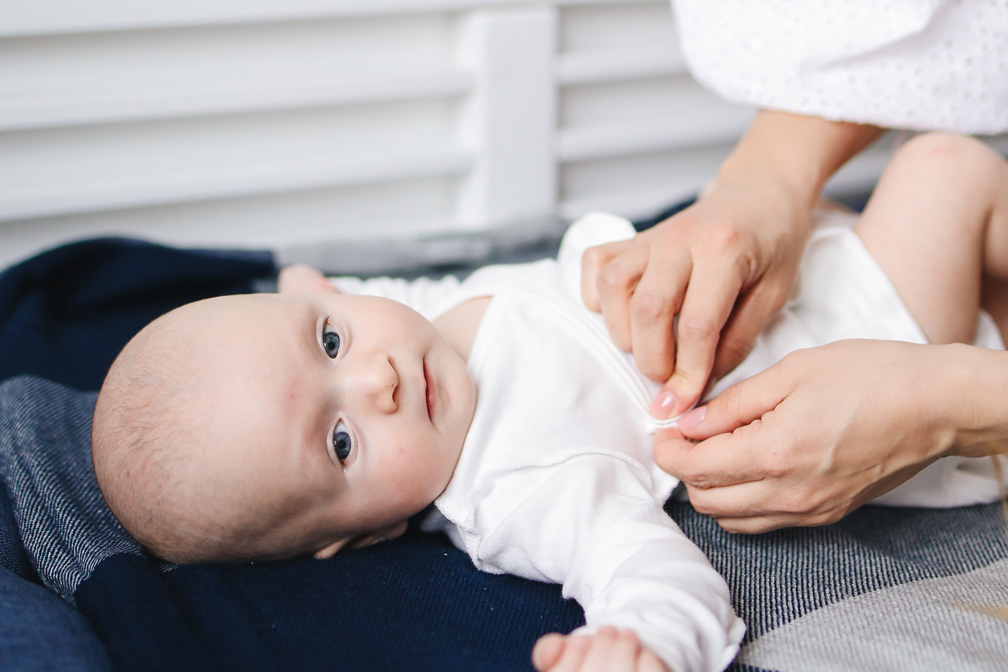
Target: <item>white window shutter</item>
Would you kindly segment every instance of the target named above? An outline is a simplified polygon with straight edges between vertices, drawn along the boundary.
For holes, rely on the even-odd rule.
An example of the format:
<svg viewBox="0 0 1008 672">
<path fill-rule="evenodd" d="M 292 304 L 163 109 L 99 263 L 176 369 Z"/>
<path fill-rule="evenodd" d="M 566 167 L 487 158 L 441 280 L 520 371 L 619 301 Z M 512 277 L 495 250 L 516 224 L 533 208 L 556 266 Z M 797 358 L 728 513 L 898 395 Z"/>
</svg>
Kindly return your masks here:
<svg viewBox="0 0 1008 672">
<path fill-rule="evenodd" d="M 69 239 L 98 235 L 131 235 L 181 245 L 245 247 L 301 246 L 334 240 L 527 226 L 553 227 L 594 208 L 640 217 L 693 193 L 709 180 L 754 113 L 721 100 L 692 81 L 679 54 L 671 10 L 665 0 L 226 0 L 159 3 L 0 0 L 0 265 Z M 868 154 L 837 177 L 836 189 L 867 189 L 883 165 L 885 156 Z"/>
</svg>

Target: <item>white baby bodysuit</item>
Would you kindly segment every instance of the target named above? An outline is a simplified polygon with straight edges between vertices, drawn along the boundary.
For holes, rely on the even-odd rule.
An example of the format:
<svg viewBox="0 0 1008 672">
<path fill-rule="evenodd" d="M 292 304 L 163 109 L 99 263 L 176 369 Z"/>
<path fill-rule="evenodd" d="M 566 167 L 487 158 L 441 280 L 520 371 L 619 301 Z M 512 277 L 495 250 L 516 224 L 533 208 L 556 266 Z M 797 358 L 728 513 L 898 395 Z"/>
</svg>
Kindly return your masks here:
<svg viewBox="0 0 1008 672">
<path fill-rule="evenodd" d="M 613 346 L 600 315 L 586 310 L 580 301 L 580 260 L 584 248 L 634 235 L 630 223 L 610 215 L 592 214 L 574 224 L 565 237 L 557 260 L 482 268 L 465 281 L 338 280 L 343 290 L 379 294 L 411 304 L 430 319 L 471 297 L 493 296 L 473 342 L 468 364 L 477 388 L 476 412 L 452 479 L 425 523 L 426 530 L 444 530 L 481 570 L 558 583 L 584 607 L 589 631 L 606 624 L 630 628 L 672 668 L 681 671 L 723 669 L 735 655 L 745 628 L 732 609 L 726 584 L 661 508 L 678 482 L 653 464 L 651 434 L 656 424 L 646 411 L 659 386 L 637 373 L 632 357 Z M 923 341 L 923 335 L 889 281 L 850 229 L 853 218 L 837 213 L 816 216 L 820 225 L 811 238 L 791 302 L 761 334 L 751 355 L 712 390 L 712 395 L 776 362 L 792 350 L 852 337 Z M 940 459 L 891 495 L 891 503 L 943 506 L 996 499 L 998 489 L 985 460 Z M 984 317 L 978 330 L 980 346 L 1004 348 L 994 324 Z"/>
</svg>

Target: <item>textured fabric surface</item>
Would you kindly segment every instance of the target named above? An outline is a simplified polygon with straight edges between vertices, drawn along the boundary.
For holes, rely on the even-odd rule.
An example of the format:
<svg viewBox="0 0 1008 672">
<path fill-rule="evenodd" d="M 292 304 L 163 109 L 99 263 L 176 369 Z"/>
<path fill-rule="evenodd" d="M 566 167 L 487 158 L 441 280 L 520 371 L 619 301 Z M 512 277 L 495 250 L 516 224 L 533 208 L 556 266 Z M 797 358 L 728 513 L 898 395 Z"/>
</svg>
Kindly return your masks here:
<svg viewBox="0 0 1008 672">
<path fill-rule="evenodd" d="M 22 576 L 28 572 L 18 529 L 6 490 L 0 481 L 0 568 L 8 570 Z"/>
<path fill-rule="evenodd" d="M 8 570 L 0 568 L 0 604 L 4 610 L 0 621 L 0 669 L 7 671 L 48 671 L 85 672 L 111 670 L 111 663 L 102 644 L 89 624 L 75 609 L 41 586 L 26 581 Z"/>
<path fill-rule="evenodd" d="M 118 553 L 140 553 L 140 547 L 118 524 L 104 503 L 94 478 L 90 458 L 90 426 L 97 392 L 77 392 L 41 378 L 22 376 L 0 383 L 0 466 L 27 556 L 45 585 L 70 601 L 78 584 L 88 577 L 102 559 Z"/>
<path fill-rule="evenodd" d="M 162 574 L 145 559 L 121 554 L 100 564 L 91 578 L 78 588 L 77 604 L 107 641 L 118 668 L 130 670 L 186 670 L 190 669 L 273 670 L 343 669 L 350 670 L 482 670 L 506 672 L 528 669 L 532 645 L 538 636 L 552 630 L 570 630 L 583 621 L 576 603 L 562 599 L 558 586 L 480 572 L 442 536 L 410 532 L 398 540 L 319 561 L 307 560 L 225 567 L 184 566 Z"/>
<path fill-rule="evenodd" d="M 737 664 L 786 672 L 823 669 L 860 670 L 910 669 L 1003 670 L 1008 656 L 1008 620 L 995 618 L 984 612 L 985 607 L 1008 606 L 1008 528 L 999 503 L 946 509 L 863 507 L 836 524 L 827 527 L 783 530 L 759 536 L 731 535 L 720 529 L 712 519 L 698 514 L 686 503 L 670 503 L 666 509 L 727 579 L 737 611 L 749 627 Z M 935 665 L 935 651 L 941 651 L 949 665 Z"/>
<path fill-rule="evenodd" d="M 917 661 L 935 670 L 986 670 L 1003 669 L 1008 657 L 1005 620 L 990 616 L 991 607 L 1003 606 L 1008 592 L 1008 561 L 1000 561 L 976 571 L 936 577 L 867 592 L 805 614 L 786 626 L 769 633 L 747 649 L 744 659 L 785 670 L 882 670 L 905 669 L 908 661 Z M 860 646 L 850 646 L 851 641 L 866 643 Z M 828 637 L 823 633 L 838 633 L 842 636 Z"/>
<path fill-rule="evenodd" d="M 82 390 L 98 390 L 111 362 L 128 339 L 146 323 L 182 303 L 217 294 L 248 292 L 252 280 L 273 271 L 272 257 L 265 253 L 174 249 L 133 240 L 99 239 L 65 245 L 31 258 L 0 273 L 0 380 L 22 374 L 35 375 Z"/>
</svg>

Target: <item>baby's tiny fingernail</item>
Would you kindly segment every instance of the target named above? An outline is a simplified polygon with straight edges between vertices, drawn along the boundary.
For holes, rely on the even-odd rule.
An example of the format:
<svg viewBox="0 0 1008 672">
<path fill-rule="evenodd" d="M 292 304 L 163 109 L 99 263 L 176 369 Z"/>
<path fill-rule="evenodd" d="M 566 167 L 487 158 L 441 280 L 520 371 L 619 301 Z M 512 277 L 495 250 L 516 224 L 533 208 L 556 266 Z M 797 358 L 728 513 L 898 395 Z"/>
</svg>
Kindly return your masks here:
<svg viewBox="0 0 1008 672">
<path fill-rule="evenodd" d="M 670 416 L 676 402 L 676 397 L 670 390 L 663 389 L 657 395 L 651 405 L 650 414 L 656 418 L 663 419 Z"/>
<path fill-rule="evenodd" d="M 678 425 L 679 429 L 693 429 L 703 421 L 706 415 L 706 406 L 701 406 L 690 410 L 685 413 L 679 418 Z"/>
</svg>

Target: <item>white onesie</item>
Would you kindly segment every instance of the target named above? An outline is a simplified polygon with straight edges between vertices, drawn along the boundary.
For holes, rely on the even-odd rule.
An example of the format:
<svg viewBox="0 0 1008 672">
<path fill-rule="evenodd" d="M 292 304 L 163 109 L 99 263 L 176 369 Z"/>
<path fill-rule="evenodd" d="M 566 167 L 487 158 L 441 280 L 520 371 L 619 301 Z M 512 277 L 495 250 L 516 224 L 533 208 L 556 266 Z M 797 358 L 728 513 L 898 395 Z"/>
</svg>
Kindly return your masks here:
<svg viewBox="0 0 1008 672">
<path fill-rule="evenodd" d="M 580 299 L 581 254 L 587 247 L 634 235 L 628 221 L 596 213 L 574 223 L 564 238 L 557 260 L 480 269 L 464 282 L 338 281 L 342 290 L 375 293 L 409 303 L 430 319 L 471 297 L 493 296 L 476 334 L 468 364 L 477 389 L 476 411 L 453 477 L 424 528 L 445 531 L 481 570 L 558 583 L 584 607 L 588 631 L 606 625 L 631 628 L 674 670 L 722 670 L 736 654 L 745 628 L 731 608 L 727 585 L 661 508 L 678 482 L 653 464 L 651 435 L 657 423 L 646 412 L 659 385 L 638 374 L 631 356 L 613 346 L 600 315 L 584 309 Z M 813 234 L 792 302 L 762 334 L 751 356 L 713 390 L 760 371 L 795 349 L 852 337 L 923 341 L 923 336 L 881 271 L 842 218 Z M 905 499 L 938 506 L 997 498 L 994 479 L 956 466 L 987 461 L 942 460 L 910 481 L 927 487 L 907 486 Z M 996 331 L 984 324 L 981 344 L 1002 348 Z M 986 485 L 979 495 L 964 475 Z"/>
</svg>

